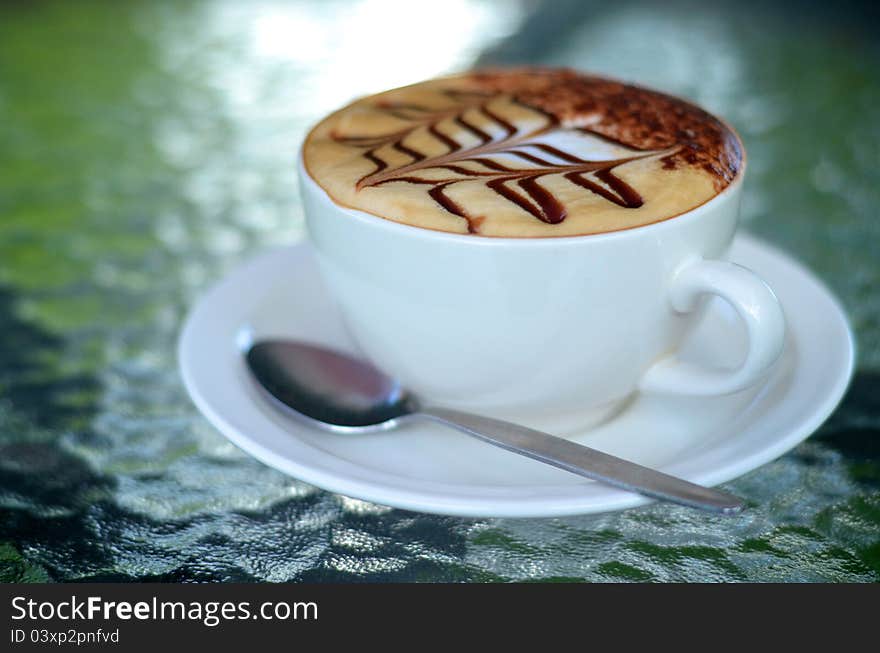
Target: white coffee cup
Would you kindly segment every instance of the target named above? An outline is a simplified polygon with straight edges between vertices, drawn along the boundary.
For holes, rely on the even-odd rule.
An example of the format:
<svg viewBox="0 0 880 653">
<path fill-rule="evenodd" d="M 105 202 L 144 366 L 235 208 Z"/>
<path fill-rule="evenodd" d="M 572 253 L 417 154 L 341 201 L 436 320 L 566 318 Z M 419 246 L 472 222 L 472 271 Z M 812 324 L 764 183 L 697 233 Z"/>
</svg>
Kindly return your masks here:
<svg viewBox="0 0 880 653">
<path fill-rule="evenodd" d="M 736 231 L 744 171 L 717 196 L 684 214 L 646 226 L 602 234 L 552 238 L 493 238 L 440 232 L 399 223 L 336 204 L 307 173 L 300 158 L 299 172 L 308 232 L 325 282 L 339 304 L 348 329 L 365 356 L 423 399 L 435 404 L 479 413 L 559 433 L 595 424 L 636 392 L 712 395 L 732 394 L 762 381 L 782 352 L 785 328 L 782 310 L 770 287 L 754 273 L 724 259 Z M 729 302 L 746 326 L 748 351 L 736 370 L 702 369 L 677 360 L 675 354 L 704 297 L 714 294 Z"/>
</svg>

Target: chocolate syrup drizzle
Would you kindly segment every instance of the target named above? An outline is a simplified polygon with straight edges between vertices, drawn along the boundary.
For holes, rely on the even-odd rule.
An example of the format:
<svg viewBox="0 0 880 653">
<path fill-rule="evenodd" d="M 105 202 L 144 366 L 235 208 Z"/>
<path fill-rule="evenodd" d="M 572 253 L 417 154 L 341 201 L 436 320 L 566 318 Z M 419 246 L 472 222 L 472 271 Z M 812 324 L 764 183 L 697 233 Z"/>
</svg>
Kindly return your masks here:
<svg viewBox="0 0 880 653">
<path fill-rule="evenodd" d="M 448 212 L 466 220 L 469 233 L 477 233 L 482 218 L 473 215 L 447 193 L 447 189 L 463 180 L 484 179 L 486 187 L 545 223 L 558 224 L 566 218 L 566 207 L 538 181 L 548 175 L 560 175 L 569 182 L 623 208 L 631 209 L 643 206 L 644 200 L 634 188 L 614 173 L 616 167 L 644 157 L 660 155 L 669 156 L 676 149 L 654 150 L 634 148 L 584 126 L 572 129 L 634 151 L 633 156 L 611 160 L 587 160 L 548 144 L 535 141 L 536 137 L 560 127 L 560 119 L 550 112 L 522 102 L 512 95 L 448 89 L 442 93 L 454 102 L 452 107 L 439 109 L 403 102 L 380 101 L 373 106 L 378 110 L 410 123 L 407 127 L 384 135 L 366 136 L 331 134 L 335 142 L 364 149 L 362 156 L 373 164 L 374 169 L 357 181 L 357 190 L 397 182 L 431 186 L 427 194 Z M 503 97 L 542 116 L 545 124 L 526 134 L 488 106 Z M 405 139 L 422 126 L 447 150 L 442 154 L 431 157 L 407 144 Z M 450 120 L 480 141 L 476 146 L 468 148 L 441 130 L 440 122 Z M 380 150 L 387 147 L 405 155 L 410 161 L 392 169 L 380 154 Z M 495 138 L 468 117 L 475 112 L 505 132 L 500 138 Z M 516 168 L 493 159 L 492 155 L 507 155 L 528 163 L 530 167 Z M 446 170 L 459 176 L 439 179 L 428 178 L 417 174 L 427 170 Z M 547 160 L 547 154 L 564 163 Z M 475 164 L 476 169 L 461 164 Z"/>
</svg>

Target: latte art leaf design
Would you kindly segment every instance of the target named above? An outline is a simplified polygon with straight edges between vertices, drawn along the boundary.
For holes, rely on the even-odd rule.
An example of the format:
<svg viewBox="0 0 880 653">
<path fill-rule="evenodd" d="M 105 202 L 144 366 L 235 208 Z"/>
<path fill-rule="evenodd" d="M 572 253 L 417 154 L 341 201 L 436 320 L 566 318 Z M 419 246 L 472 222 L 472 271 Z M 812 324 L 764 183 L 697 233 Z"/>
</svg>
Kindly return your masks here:
<svg viewBox="0 0 880 653">
<path fill-rule="evenodd" d="M 564 127 L 555 115 L 519 101 L 514 96 L 448 89 L 442 93 L 454 103 L 450 107 L 434 108 L 411 103 L 380 101 L 373 108 L 409 124 L 390 133 L 369 136 L 332 133 L 336 143 L 363 149 L 362 155 L 375 168 L 357 181 L 357 190 L 398 182 L 429 186 L 427 194 L 445 210 L 466 220 L 469 233 L 477 233 L 480 219 L 448 194 L 449 188 L 464 181 L 483 180 L 487 188 L 545 223 L 558 224 L 566 218 L 566 208 L 553 193 L 539 182 L 543 178 L 555 174 L 584 190 L 624 208 L 638 208 L 645 202 L 639 192 L 613 172 L 618 166 L 646 157 L 667 156 L 677 148 L 639 151 L 584 127 Z M 587 160 L 537 138 L 552 131 L 588 134 L 625 150 L 632 155 L 609 160 Z M 531 111 L 539 120 L 540 125 L 527 131 L 521 129 L 491 106 L 501 100 Z M 428 155 L 406 141 L 419 129 L 424 129 L 443 151 L 439 154 Z M 466 146 L 449 133 L 453 124 L 455 133 L 469 135 L 477 144 Z M 395 165 L 388 163 L 392 151 L 404 156 L 406 162 Z"/>
</svg>

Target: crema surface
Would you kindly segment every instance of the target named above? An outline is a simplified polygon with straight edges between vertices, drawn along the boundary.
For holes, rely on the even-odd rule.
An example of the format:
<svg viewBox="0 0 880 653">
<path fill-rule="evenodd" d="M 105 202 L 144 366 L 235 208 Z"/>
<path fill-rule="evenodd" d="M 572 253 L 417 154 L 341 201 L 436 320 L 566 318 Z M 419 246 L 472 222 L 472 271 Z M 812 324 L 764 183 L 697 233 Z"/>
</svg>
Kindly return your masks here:
<svg viewBox="0 0 880 653">
<path fill-rule="evenodd" d="M 561 69 L 514 69 L 480 71 L 432 80 L 360 99 L 324 119 L 309 133 L 302 151 L 307 172 L 337 203 L 387 219 L 429 229 L 491 237 L 546 237 L 580 235 L 628 229 L 675 217 L 713 198 L 735 179 L 743 163 L 742 147 L 736 134 L 718 119 L 684 100 L 620 82 Z"/>
</svg>

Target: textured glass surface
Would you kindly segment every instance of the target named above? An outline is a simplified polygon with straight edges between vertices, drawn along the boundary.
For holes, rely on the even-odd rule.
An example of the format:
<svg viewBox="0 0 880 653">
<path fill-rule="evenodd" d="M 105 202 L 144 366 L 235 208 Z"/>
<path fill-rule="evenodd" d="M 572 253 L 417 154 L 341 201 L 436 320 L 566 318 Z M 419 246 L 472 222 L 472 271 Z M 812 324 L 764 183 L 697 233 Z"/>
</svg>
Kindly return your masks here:
<svg viewBox="0 0 880 653">
<path fill-rule="evenodd" d="M 844 2 L 821 14 L 818 2 L 790 17 L 764 3 L 741 2 L 710 10 L 698 3 L 493 2 L 468 0 L 434 2 L 58 2 L 0 4 L 0 580 L 519 581 L 880 581 L 880 261 L 877 256 L 880 227 L 880 56 L 873 35 L 877 15 Z M 175 345 L 186 312 L 209 285 L 265 247 L 302 238 L 302 219 L 292 161 L 308 124 L 353 96 L 469 66 L 476 61 L 566 64 L 632 79 L 694 98 L 729 119 L 742 132 L 750 156 L 744 220 L 751 230 L 802 259 L 838 294 L 851 316 L 861 349 L 857 375 L 843 404 L 815 435 L 790 453 L 726 486 L 749 499 L 748 511 L 733 520 L 662 505 L 597 516 L 524 520 L 447 518 L 395 510 L 324 492 L 265 467 L 231 445 L 193 408 L 178 376 Z"/>
</svg>

